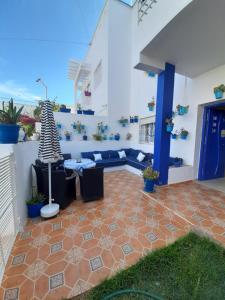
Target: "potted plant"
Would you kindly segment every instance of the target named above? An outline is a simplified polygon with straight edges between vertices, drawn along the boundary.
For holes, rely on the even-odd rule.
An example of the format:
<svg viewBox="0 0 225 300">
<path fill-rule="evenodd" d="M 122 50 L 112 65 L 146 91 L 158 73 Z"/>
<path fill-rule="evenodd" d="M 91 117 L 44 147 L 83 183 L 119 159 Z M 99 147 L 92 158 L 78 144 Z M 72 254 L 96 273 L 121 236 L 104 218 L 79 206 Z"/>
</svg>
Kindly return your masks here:
<svg viewBox="0 0 225 300">
<path fill-rule="evenodd" d="M 134 123 L 138 123 L 139 118 L 137 117 L 139 116 L 135 116 L 133 117 Z"/>
<path fill-rule="evenodd" d="M 185 106 L 179 105 L 176 106 L 178 116 L 179 115 L 183 115 L 187 114 L 189 109 L 189 105 Z"/>
<path fill-rule="evenodd" d="M 28 140 L 30 140 L 32 135 L 35 133 L 35 125 L 36 121 L 35 118 L 33 118 L 27 115 L 21 115 L 20 120 L 20 124 L 23 129 L 25 133 L 27 141 Z"/>
<path fill-rule="evenodd" d="M 109 140 L 112 140 L 110 141 L 114 140 L 114 136 L 112 132 L 109 137 Z"/>
<path fill-rule="evenodd" d="M 127 133 L 126 138 L 126 140 L 130 140 L 132 138 L 132 134 L 131 133 Z"/>
<path fill-rule="evenodd" d="M 75 121 L 73 124 L 71 124 L 72 127 L 75 131 L 77 127 L 77 125 Z"/>
<path fill-rule="evenodd" d="M 38 194 L 33 195 L 31 199 L 27 201 L 26 202 L 28 214 L 28 217 L 32 218 L 39 217 L 40 215 L 40 211 L 44 204 L 45 198 L 42 194 L 36 193 Z"/>
<path fill-rule="evenodd" d="M 215 96 L 216 99 L 220 99 L 223 98 L 223 94 L 225 91 L 225 85 L 223 84 L 220 85 L 214 88 L 214 92 Z"/>
<path fill-rule="evenodd" d="M 93 133 L 93 137 L 95 141 L 102 141 L 103 139 L 102 135 L 98 133 L 94 134 Z"/>
<path fill-rule="evenodd" d="M 114 139 L 117 141 L 121 140 L 120 139 L 120 134 L 118 132 L 116 135 L 115 133 Z"/>
<path fill-rule="evenodd" d="M 62 126 L 60 122 L 57 122 L 56 125 L 57 129 L 61 129 L 62 127 Z"/>
<path fill-rule="evenodd" d="M 130 123 L 134 123 L 134 118 L 130 116 Z"/>
<path fill-rule="evenodd" d="M 165 119 L 166 127 L 166 131 L 169 133 L 171 133 L 173 130 L 174 125 L 172 116 L 171 118 L 167 118 Z"/>
<path fill-rule="evenodd" d="M 2 109 L 0 111 L 0 143 L 5 144 L 14 144 L 18 142 L 19 131 L 20 127 L 20 126 L 16 124 L 19 122 L 22 110 L 23 110 L 23 106 L 21 107 L 17 110 L 16 106 L 14 106 L 13 102 L 12 98 L 8 103 L 6 107 L 3 101 L 2 105 Z"/>
<path fill-rule="evenodd" d="M 81 104 L 77 103 L 76 110 L 77 110 L 77 114 L 82 114 L 82 109 Z"/>
<path fill-rule="evenodd" d="M 60 109 L 59 110 L 60 112 L 69 113 L 71 112 L 71 109 L 67 108 L 66 105 L 62 104 L 61 106 L 60 104 Z"/>
<path fill-rule="evenodd" d="M 94 115 L 95 112 L 93 110 L 89 109 L 88 110 L 84 110 L 82 111 L 84 115 Z"/>
<path fill-rule="evenodd" d="M 67 141 L 70 141 L 71 137 L 71 135 L 69 131 L 65 131 L 64 135 L 65 135 Z"/>
<path fill-rule="evenodd" d="M 84 141 L 87 141 L 87 138 L 86 131 L 84 131 L 83 138 Z"/>
<path fill-rule="evenodd" d="M 148 103 L 149 112 L 150 111 L 154 111 L 155 102 L 154 97 L 152 97 L 152 101 Z"/>
<path fill-rule="evenodd" d="M 126 126 L 128 123 L 128 119 L 127 119 L 123 117 L 122 116 L 120 120 L 119 121 L 119 122 L 123 127 L 127 127 Z"/>
<path fill-rule="evenodd" d="M 177 133 L 171 133 L 171 138 L 175 140 L 177 139 L 178 135 Z"/>
<path fill-rule="evenodd" d="M 186 140 L 189 133 L 188 131 L 182 128 L 180 134 L 180 138 L 184 140 Z"/>
<path fill-rule="evenodd" d="M 159 172 L 154 170 L 153 169 L 151 166 L 149 166 L 143 170 L 144 187 L 144 191 L 146 192 L 150 192 L 150 193 L 154 192 L 154 188 L 155 182 L 159 177 Z"/>
</svg>

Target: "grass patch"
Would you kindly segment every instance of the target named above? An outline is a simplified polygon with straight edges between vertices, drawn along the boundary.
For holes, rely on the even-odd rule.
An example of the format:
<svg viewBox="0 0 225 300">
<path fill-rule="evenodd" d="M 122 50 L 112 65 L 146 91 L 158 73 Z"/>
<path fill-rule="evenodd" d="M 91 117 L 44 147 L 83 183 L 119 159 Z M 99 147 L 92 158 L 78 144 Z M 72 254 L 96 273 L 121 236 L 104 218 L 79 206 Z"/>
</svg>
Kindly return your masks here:
<svg viewBox="0 0 225 300">
<path fill-rule="evenodd" d="M 193 233 L 189 233 L 188 235 L 180 239 L 173 244 L 165 248 L 156 251 L 148 255 L 142 259 L 135 265 L 127 269 L 120 272 L 110 279 L 106 280 L 85 294 L 72 299 L 76 300 L 101 300 L 105 296 L 113 292 L 118 290 L 131 288 L 144 290 L 155 294 L 164 299 L 195 300 L 214 300 L 225 299 L 225 249 L 206 238 L 201 237 Z M 120 296 L 113 299 L 148 299 L 143 296 Z"/>
</svg>

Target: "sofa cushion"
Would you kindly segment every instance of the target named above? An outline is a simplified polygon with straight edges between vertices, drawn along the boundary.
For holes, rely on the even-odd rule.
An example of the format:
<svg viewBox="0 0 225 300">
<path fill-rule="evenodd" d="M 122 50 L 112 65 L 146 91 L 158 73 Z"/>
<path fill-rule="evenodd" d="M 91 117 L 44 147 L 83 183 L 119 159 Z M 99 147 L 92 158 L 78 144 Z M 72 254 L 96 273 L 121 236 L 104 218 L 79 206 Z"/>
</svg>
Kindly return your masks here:
<svg viewBox="0 0 225 300">
<path fill-rule="evenodd" d="M 126 154 L 124 150 L 120 151 L 118 151 L 119 158 L 122 159 L 120 158 L 125 158 L 126 156 Z"/>
<path fill-rule="evenodd" d="M 94 160 L 97 161 L 102 160 L 102 154 L 100 153 L 95 153 L 93 154 L 94 156 Z"/>
<path fill-rule="evenodd" d="M 126 156 L 130 155 L 130 152 L 131 148 L 123 148 L 118 151 L 125 151 L 126 155 Z"/>
<path fill-rule="evenodd" d="M 126 164 L 126 159 L 122 158 L 124 159 L 115 158 L 111 158 L 109 159 L 105 159 L 104 161 L 104 159 L 100 161 L 96 161 L 96 166 L 109 167 L 120 166 Z"/>
<path fill-rule="evenodd" d="M 146 161 L 139 162 L 136 158 L 132 156 L 128 156 L 127 159 L 127 164 L 133 167 L 141 170 L 145 169 L 148 165 L 148 162 Z"/>
<path fill-rule="evenodd" d="M 129 154 L 129 156 L 135 157 L 135 159 L 138 155 L 140 151 L 141 153 L 141 150 L 136 150 L 131 148 Z"/>
<path fill-rule="evenodd" d="M 94 160 L 93 152 L 81 152 L 81 157 L 84 158 Z"/>
<path fill-rule="evenodd" d="M 140 162 L 144 161 L 144 159 L 146 155 L 141 152 L 140 151 L 137 157 L 137 160 Z"/>
<path fill-rule="evenodd" d="M 112 158 L 119 158 L 119 156 L 118 151 L 114 150 L 110 150 L 110 154 L 109 157 Z"/>
</svg>

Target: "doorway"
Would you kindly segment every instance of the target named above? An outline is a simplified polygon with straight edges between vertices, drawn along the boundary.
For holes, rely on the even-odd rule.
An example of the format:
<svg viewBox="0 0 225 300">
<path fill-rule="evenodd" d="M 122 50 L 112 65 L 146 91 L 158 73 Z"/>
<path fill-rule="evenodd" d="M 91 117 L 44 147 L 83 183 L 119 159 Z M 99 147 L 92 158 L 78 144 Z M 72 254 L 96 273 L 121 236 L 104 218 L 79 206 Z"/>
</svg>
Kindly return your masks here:
<svg viewBox="0 0 225 300">
<path fill-rule="evenodd" d="M 203 119 L 202 134 L 199 169 L 198 176 L 198 180 L 210 187 L 225 191 L 225 102 L 220 102 L 222 103 L 208 105 L 204 107 Z"/>
</svg>

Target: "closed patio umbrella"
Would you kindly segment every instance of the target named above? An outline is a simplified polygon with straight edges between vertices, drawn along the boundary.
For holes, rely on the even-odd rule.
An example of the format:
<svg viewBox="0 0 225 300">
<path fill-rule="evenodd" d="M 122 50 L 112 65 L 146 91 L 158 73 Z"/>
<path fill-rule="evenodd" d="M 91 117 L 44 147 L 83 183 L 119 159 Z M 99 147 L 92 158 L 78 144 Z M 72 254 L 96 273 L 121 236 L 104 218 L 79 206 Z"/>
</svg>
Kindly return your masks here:
<svg viewBox="0 0 225 300">
<path fill-rule="evenodd" d="M 43 105 L 41 119 L 41 132 L 39 148 L 38 156 L 40 160 L 44 163 L 48 163 L 48 167 L 49 189 L 49 204 L 42 207 L 41 212 L 41 216 L 46 218 L 54 216 L 59 212 L 59 205 L 52 203 L 53 199 L 52 200 L 51 177 L 51 163 L 56 162 L 61 159 L 61 151 L 56 126 L 53 114 L 51 101 L 45 100 Z"/>
</svg>

